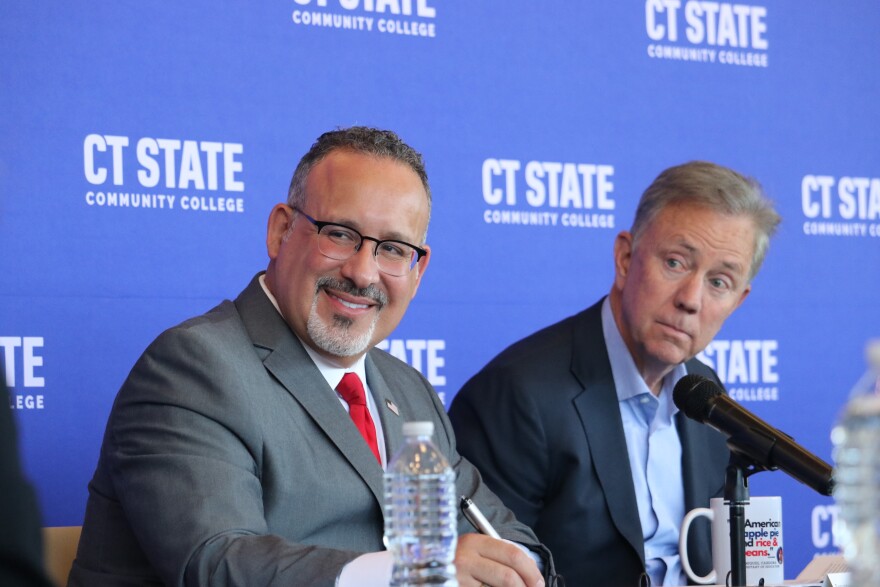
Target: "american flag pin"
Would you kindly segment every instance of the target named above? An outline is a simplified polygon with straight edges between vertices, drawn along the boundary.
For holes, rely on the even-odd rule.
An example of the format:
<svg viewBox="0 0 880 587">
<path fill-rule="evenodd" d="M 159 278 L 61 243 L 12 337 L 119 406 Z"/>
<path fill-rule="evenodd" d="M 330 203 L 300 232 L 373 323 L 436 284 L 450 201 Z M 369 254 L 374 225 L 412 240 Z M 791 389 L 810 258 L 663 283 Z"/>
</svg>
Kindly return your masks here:
<svg viewBox="0 0 880 587">
<path fill-rule="evenodd" d="M 399 410 L 395 403 L 389 399 L 385 400 L 386 405 L 395 415 L 399 416 Z"/>
</svg>

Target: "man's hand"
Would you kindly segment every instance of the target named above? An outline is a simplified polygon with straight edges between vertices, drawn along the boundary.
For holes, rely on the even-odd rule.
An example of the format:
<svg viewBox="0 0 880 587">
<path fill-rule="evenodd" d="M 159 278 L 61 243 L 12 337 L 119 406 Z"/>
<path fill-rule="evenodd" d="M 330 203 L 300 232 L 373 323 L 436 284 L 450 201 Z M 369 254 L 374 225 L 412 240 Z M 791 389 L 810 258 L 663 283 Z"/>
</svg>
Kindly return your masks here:
<svg viewBox="0 0 880 587">
<path fill-rule="evenodd" d="M 484 535 L 472 533 L 459 535 L 455 562 L 460 587 L 479 587 L 485 585 L 492 587 L 543 587 L 545 583 L 535 561 L 519 548 L 513 544 Z"/>
</svg>

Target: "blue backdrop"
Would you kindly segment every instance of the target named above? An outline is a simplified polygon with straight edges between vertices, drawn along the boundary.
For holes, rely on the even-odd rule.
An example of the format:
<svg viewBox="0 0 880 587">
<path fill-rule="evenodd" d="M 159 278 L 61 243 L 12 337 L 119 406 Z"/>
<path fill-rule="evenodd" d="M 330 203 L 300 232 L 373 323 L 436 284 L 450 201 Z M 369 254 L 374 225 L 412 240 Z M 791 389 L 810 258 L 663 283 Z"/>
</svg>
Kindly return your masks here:
<svg viewBox="0 0 880 587">
<path fill-rule="evenodd" d="M 79 525 L 105 422 L 115 393 L 139 354 L 161 330 L 238 293 L 265 263 L 264 228 L 271 205 L 283 199 L 295 163 L 321 131 L 360 123 L 394 129 L 425 154 L 436 202 L 429 237 L 435 255 L 419 295 L 386 347 L 424 372 L 448 402 L 464 381 L 508 343 L 592 303 L 611 287 L 613 235 L 629 226 L 639 194 L 663 168 L 692 159 L 709 159 L 757 177 L 785 218 L 749 299 L 726 325 L 704 357 L 718 368 L 735 398 L 830 461 L 829 432 L 850 388 L 863 369 L 863 343 L 880 332 L 880 34 L 880 5 L 874 0 L 730 3 L 687 0 L 584 2 L 397 0 L 308 0 L 145 2 L 128 0 L 90 5 L 7 0 L 0 11 L 0 298 L 0 348 L 21 433 L 26 470 L 37 486 L 47 525 Z M 815 553 L 833 551 L 834 504 L 779 473 L 763 473 L 752 480 L 752 495 L 783 495 L 788 575 L 793 577 Z"/>
</svg>

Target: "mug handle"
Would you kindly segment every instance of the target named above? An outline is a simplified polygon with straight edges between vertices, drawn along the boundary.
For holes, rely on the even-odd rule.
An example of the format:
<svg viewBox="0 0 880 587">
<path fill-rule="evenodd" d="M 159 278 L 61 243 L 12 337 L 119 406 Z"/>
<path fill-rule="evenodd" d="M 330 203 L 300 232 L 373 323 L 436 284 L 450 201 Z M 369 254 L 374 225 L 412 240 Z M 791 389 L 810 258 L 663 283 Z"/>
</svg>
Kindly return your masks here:
<svg viewBox="0 0 880 587">
<path fill-rule="evenodd" d="M 691 567 L 688 557 L 687 550 L 687 538 L 689 529 L 693 520 L 700 516 L 706 516 L 711 522 L 714 518 L 714 514 L 712 510 L 708 508 L 695 508 L 686 514 L 682 522 L 679 539 L 679 550 L 682 567 L 689 578 L 696 583 L 700 584 L 709 585 L 715 583 L 717 574 L 714 569 L 705 576 L 700 576 L 696 575 Z"/>
</svg>

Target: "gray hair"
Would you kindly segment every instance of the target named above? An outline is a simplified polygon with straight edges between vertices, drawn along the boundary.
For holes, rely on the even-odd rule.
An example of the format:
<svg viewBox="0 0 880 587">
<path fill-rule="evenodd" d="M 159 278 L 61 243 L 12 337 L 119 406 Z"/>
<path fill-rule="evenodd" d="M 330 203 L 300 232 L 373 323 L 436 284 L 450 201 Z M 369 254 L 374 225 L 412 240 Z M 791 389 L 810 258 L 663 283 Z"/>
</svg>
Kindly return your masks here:
<svg viewBox="0 0 880 587">
<path fill-rule="evenodd" d="M 756 234 L 754 252 L 748 278 L 750 282 L 759 271 L 768 250 L 770 237 L 775 233 L 781 218 L 757 181 L 742 175 L 733 170 L 710 162 L 694 161 L 668 168 L 661 173 L 644 192 L 638 205 L 631 231 L 634 245 L 650 223 L 666 207 L 676 204 L 690 204 L 702 206 L 725 215 L 750 217 L 754 224 Z"/>
<path fill-rule="evenodd" d="M 407 165 L 417 174 L 421 181 L 427 196 L 429 220 L 431 208 L 431 193 L 422 155 L 404 142 L 397 134 L 391 131 L 361 126 L 347 128 L 342 128 L 322 134 L 298 163 L 289 187 L 287 205 L 303 210 L 306 199 L 305 186 L 307 178 L 313 167 L 333 151 L 343 149 L 377 157 L 385 157 Z"/>
</svg>

